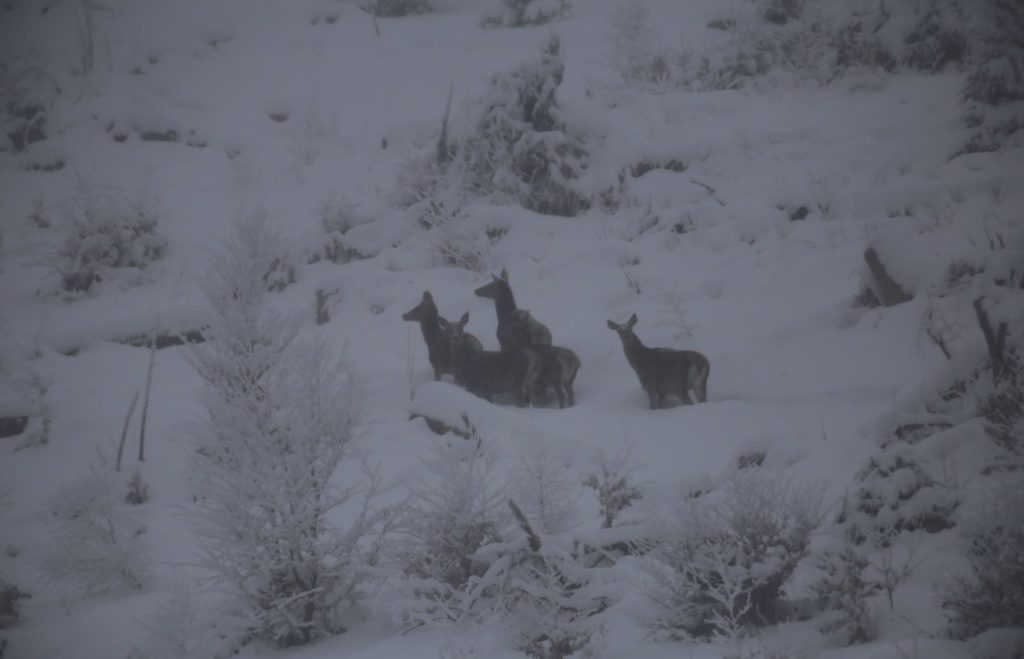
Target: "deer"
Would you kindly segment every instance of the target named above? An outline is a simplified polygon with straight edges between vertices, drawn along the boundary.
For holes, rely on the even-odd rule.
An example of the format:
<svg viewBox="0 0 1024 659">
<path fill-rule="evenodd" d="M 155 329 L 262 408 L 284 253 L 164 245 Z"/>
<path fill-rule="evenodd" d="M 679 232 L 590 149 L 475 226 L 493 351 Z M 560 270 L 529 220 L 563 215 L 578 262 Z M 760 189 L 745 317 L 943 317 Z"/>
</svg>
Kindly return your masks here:
<svg viewBox="0 0 1024 659">
<path fill-rule="evenodd" d="M 477 346 L 464 331 L 470 317 L 467 311 L 455 324 L 440 318 L 441 327 L 450 332 L 450 354 L 455 382 L 474 394 L 492 403 L 495 394 L 514 394 L 517 406 L 526 407 L 530 402 L 530 396 L 541 374 L 542 364 L 538 353 L 529 349 L 521 349 L 506 351 L 489 351 Z"/>
<path fill-rule="evenodd" d="M 424 291 L 421 302 L 412 309 L 402 315 L 403 320 L 416 322 L 420 324 L 421 331 L 428 350 L 428 358 L 434 372 L 435 380 L 440 381 L 445 373 L 454 375 L 451 367 L 450 346 L 450 331 L 444 330 L 440 322 L 444 319 L 440 316 L 432 295 L 429 291 Z M 482 351 L 482 344 L 473 334 L 465 333 L 465 339 Z"/>
<path fill-rule="evenodd" d="M 538 390 L 543 394 L 542 388 L 549 387 L 554 390 L 560 409 L 575 406 L 575 395 L 573 387 L 577 373 L 581 365 L 581 361 L 576 353 L 571 349 L 559 346 L 549 345 L 547 346 L 533 346 L 528 348 L 537 352 L 541 359 L 542 365 L 541 372 L 538 382 Z M 532 319 L 529 311 L 520 309 L 515 312 L 520 323 L 528 324 Z M 526 331 L 520 331 L 513 334 L 521 341 L 526 335 Z M 518 344 L 519 349 L 528 347 L 522 344 Z"/>
<path fill-rule="evenodd" d="M 575 396 L 572 385 L 581 362 L 575 353 L 566 348 L 549 349 L 552 345 L 551 332 L 545 325 L 532 317 L 529 312 L 518 308 L 509 281 L 507 270 L 503 268 L 499 276 L 491 275 L 492 281 L 474 291 L 477 296 L 493 300 L 498 322 L 496 334 L 502 351 L 512 351 L 522 349 L 532 349 L 540 353 L 543 361 L 542 374 L 537 383 L 538 390 L 533 393 L 536 398 L 542 397 L 547 386 L 551 386 L 555 391 L 560 407 L 575 405 Z"/>
<path fill-rule="evenodd" d="M 666 408 L 668 395 L 678 396 L 684 404 L 693 404 L 690 394 L 692 389 L 698 402 L 707 402 L 707 381 L 710 370 L 709 360 L 702 354 L 696 351 L 644 346 L 633 330 L 639 318 L 634 313 L 623 326 L 608 319 L 607 326 L 618 333 L 627 359 L 639 378 L 642 387 L 649 397 L 650 409 Z"/>
<path fill-rule="evenodd" d="M 495 307 L 498 324 L 496 335 L 502 351 L 514 350 L 523 346 L 551 346 L 551 333 L 549 329 L 531 316 L 519 314 L 506 269 L 502 269 L 500 276 L 491 275 L 493 281 L 474 290 L 475 295 L 493 300 Z"/>
</svg>

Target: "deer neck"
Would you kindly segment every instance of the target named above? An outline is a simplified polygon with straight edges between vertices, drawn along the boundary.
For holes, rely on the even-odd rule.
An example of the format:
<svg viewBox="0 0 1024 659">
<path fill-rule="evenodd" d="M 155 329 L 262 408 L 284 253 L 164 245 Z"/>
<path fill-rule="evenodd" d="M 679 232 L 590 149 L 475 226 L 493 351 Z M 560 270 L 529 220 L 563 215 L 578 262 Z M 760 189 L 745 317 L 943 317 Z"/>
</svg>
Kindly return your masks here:
<svg viewBox="0 0 1024 659">
<path fill-rule="evenodd" d="M 636 368 L 645 353 L 649 351 L 634 333 L 628 338 L 623 338 L 623 346 L 627 359 L 632 366 Z"/>
<path fill-rule="evenodd" d="M 503 291 L 496 296 L 494 301 L 497 315 L 500 320 L 512 320 L 517 308 L 513 293 L 509 289 L 507 292 Z"/>
<path fill-rule="evenodd" d="M 433 345 L 443 337 L 443 333 L 438 318 L 438 313 L 435 311 L 425 314 L 420 321 L 421 331 L 425 341 L 429 345 Z"/>
</svg>

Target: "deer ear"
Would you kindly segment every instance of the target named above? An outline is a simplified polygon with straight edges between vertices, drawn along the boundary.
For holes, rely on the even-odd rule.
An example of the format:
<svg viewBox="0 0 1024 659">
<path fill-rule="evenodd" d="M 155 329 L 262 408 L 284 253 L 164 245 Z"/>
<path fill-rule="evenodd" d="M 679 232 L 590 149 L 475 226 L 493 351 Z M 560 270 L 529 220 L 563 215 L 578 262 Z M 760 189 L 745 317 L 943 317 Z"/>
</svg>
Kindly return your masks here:
<svg viewBox="0 0 1024 659">
<path fill-rule="evenodd" d="M 440 327 L 444 330 L 450 330 L 452 326 L 451 323 L 444 318 L 439 316 L 438 320 Z"/>
<path fill-rule="evenodd" d="M 630 330 L 637 323 L 638 319 L 637 314 L 635 313 L 633 314 L 632 314 L 628 322 L 627 321 L 627 326 Z"/>
<path fill-rule="evenodd" d="M 618 331 L 619 327 L 617 324 L 610 320 L 607 320 L 607 325 L 609 329 L 616 331 Z"/>
<path fill-rule="evenodd" d="M 469 319 L 469 313 L 468 311 L 463 314 L 458 324 L 461 326 L 465 326 L 468 323 Z"/>
<path fill-rule="evenodd" d="M 433 302 L 432 294 L 428 291 L 424 291 L 422 299 L 426 302 Z"/>
<path fill-rule="evenodd" d="M 507 271 L 504 267 L 501 272 L 501 278 L 503 281 L 508 282 L 508 275 Z"/>
</svg>

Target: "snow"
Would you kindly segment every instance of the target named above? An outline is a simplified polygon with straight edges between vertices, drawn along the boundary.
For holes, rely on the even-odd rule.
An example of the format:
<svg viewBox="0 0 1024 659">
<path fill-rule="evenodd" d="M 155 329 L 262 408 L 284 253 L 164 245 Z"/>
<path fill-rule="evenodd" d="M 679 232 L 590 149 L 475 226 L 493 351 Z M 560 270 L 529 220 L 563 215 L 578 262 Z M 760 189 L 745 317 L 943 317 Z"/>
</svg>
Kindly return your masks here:
<svg viewBox="0 0 1024 659">
<path fill-rule="evenodd" d="M 1019 252 L 1024 153 L 1019 149 L 949 158 L 966 139 L 957 101 L 963 74 L 863 74 L 823 86 L 783 81 L 763 88 L 699 93 L 623 90 L 607 61 L 613 0 L 577 0 L 569 17 L 546 27 L 480 30 L 478 22 L 490 1 L 447 0 L 436 13 L 378 21 L 382 36 L 355 3 L 328 0 L 108 1 L 95 9 L 95 71 L 80 76 L 75 4 L 13 1 L 0 10 L 0 57 L 17 71 L 46 71 L 49 79 L 31 76 L 30 94 L 55 99 L 48 112 L 47 139 L 18 154 L 0 151 L 0 412 L 34 410 L 23 387 L 25 367 L 53 382 L 45 400 L 53 420 L 48 443 L 17 450 L 18 438 L 0 438 L 0 574 L 32 593 L 19 624 L 0 631 L 10 658 L 149 656 L 146 627 L 176 578 L 201 584 L 194 525 L 189 519 L 188 446 L 203 411 L 187 346 L 158 350 L 144 464 L 132 457 L 139 413 L 129 431 L 129 473 L 138 467 L 152 494 L 139 510 L 155 574 L 144 589 L 78 597 L 46 585 L 36 557 L 50 540 L 41 519 L 52 495 L 115 450 L 128 404 L 145 381 L 148 350 L 115 342 L 126 337 L 198 329 L 209 316 L 197 280 L 236 215 L 260 207 L 282 231 L 298 282 L 270 296 L 276 309 L 301 315 L 304 330 L 347 346 L 366 387 L 361 449 L 382 472 L 385 504 L 402 502 L 408 484 L 423 476 L 432 436 L 419 414 L 461 429 L 465 414 L 481 439 L 497 446 L 502 473 L 511 473 L 526 444 L 539 441 L 576 481 L 595 470 L 597 456 L 626 450 L 645 491 L 641 513 L 680 492 L 712 489 L 729 480 L 745 456 L 765 454 L 759 469 L 822 486 L 827 507 L 858 487 L 854 476 L 885 439 L 892 420 L 919 412 L 915 405 L 950 375 L 941 355 L 920 339 L 925 297 L 943 289 L 949 262 L 993 263 L 985 232 L 1000 231 Z M 446 265 L 412 212 L 395 207 L 400 172 L 434 146 L 449 87 L 454 87 L 453 125 L 463 121 L 490 76 L 533 58 L 552 32 L 559 33 L 568 66 L 558 95 L 565 119 L 592 152 L 577 189 L 596 195 L 613 187 L 617 205 L 571 218 L 541 216 L 514 206 L 471 200 L 461 230 L 508 229 L 486 249 L 482 273 Z M 494 304 L 472 292 L 506 267 L 518 304 L 551 329 L 554 344 L 569 347 L 582 358 L 573 409 L 489 405 L 447 381 L 435 383 L 418 326 L 400 319 L 429 289 L 446 319 L 470 312 L 469 328 L 489 350 L 498 350 Z M 169 244 L 166 256 L 138 276 L 111 278 L 67 300 L 43 256 L 57 234 L 28 219 L 38 209 L 55 224 L 88 189 L 148 201 Z M 797 655 L 826 657 L 993 656 L 1020 637 L 993 632 L 973 645 L 942 639 L 933 587 L 948 573 L 943 560 L 928 560 L 907 586 L 896 613 L 880 604 L 882 637 L 867 646 L 836 648 L 808 620 L 779 626 L 743 648 L 787 648 Z M 522 657 L 506 645 L 499 625 L 481 629 L 404 631 L 372 596 L 346 634 L 306 647 L 279 651 L 254 643 L 241 649 L 242 657 Z M 711 361 L 708 403 L 653 411 L 606 320 L 622 321 L 634 312 L 645 345 L 701 350 Z M 609 612 L 603 657 L 717 657 L 736 649 L 724 643 L 654 642 L 631 615 L 642 601 L 628 558 L 613 569 L 624 596 Z M 650 21 L 665 43 L 686 43 L 698 53 L 721 39 L 702 26 L 723 14 L 719 2 L 649 0 Z M 960 421 L 914 448 L 932 465 L 974 474 L 985 461 L 978 423 Z M 873 246 L 915 300 L 887 309 L 854 309 L 867 246 Z M 325 204 L 345 209 L 355 225 L 343 239 L 366 258 L 343 264 L 305 262 L 321 241 L 320 216 Z M 591 492 L 582 492 L 576 537 L 606 539 Z M 966 306 L 960 338 L 966 354 L 984 355 L 982 339 Z M 314 326 L 314 290 L 331 290 L 328 324 Z M 628 175 L 629 166 L 676 159 L 687 169 Z M 144 133 L 175 130 L 177 142 L 144 140 Z M 923 540 L 939 557 L 948 536 Z M 1000 292 L 1005 308 L 1019 306 L 1019 293 Z M 807 218 L 791 222 L 788 212 L 804 205 Z"/>
</svg>

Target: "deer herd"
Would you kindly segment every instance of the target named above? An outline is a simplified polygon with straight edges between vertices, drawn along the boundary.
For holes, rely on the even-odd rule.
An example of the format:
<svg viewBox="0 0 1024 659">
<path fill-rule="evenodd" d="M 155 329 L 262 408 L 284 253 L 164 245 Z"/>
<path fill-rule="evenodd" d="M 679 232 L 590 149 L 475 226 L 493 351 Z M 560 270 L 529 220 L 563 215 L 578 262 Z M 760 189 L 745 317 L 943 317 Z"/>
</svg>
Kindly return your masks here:
<svg viewBox="0 0 1024 659">
<path fill-rule="evenodd" d="M 420 303 L 402 316 L 404 320 L 419 322 L 436 381 L 446 373 L 468 391 L 489 401 L 499 395 L 512 396 L 518 406 L 542 404 L 552 390 L 560 408 L 575 405 L 574 382 L 582 361 L 572 349 L 553 345 L 551 331 L 527 311 L 518 308 L 504 268 L 499 276 L 492 276 L 491 282 L 475 290 L 477 296 L 491 299 L 494 303 L 498 322 L 497 335 L 500 351 L 485 350 L 480 340 L 465 329 L 469 319 L 468 311 L 456 322 L 450 322 L 441 316 L 430 292 L 424 292 Z M 707 357 L 696 351 L 646 347 L 633 331 L 638 319 L 634 313 L 624 325 L 607 320 L 607 325 L 619 335 L 626 358 L 636 373 L 653 409 L 669 407 L 669 396 L 677 397 L 684 403 L 705 402 L 710 365 Z"/>
</svg>

